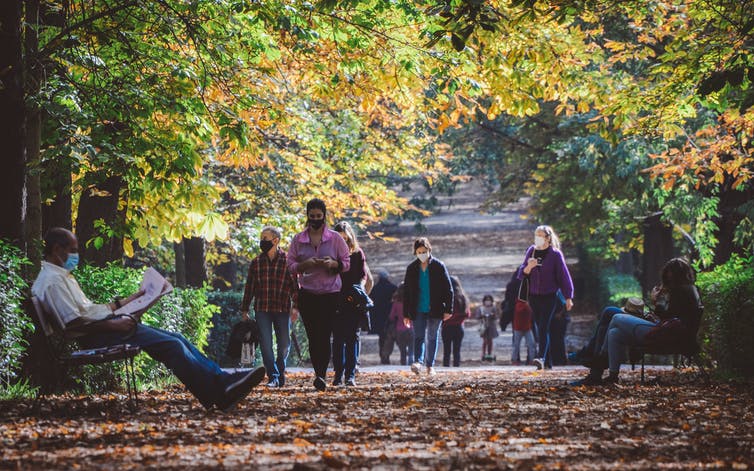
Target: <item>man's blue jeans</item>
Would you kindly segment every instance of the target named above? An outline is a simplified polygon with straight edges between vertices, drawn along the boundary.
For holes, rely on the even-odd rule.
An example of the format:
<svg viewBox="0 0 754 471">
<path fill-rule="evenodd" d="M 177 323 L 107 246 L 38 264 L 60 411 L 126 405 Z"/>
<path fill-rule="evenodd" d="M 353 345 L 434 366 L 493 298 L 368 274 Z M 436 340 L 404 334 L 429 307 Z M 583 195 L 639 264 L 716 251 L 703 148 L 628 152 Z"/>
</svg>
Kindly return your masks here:
<svg viewBox="0 0 754 471">
<path fill-rule="evenodd" d="M 81 339 L 82 344 L 89 348 L 104 347 L 124 343 L 139 346 L 150 356 L 170 369 L 205 408 L 210 408 L 216 401 L 222 397 L 229 374 L 224 372 L 216 363 L 209 359 L 180 334 L 139 324 L 132 336 L 126 338 L 126 334 L 110 332 L 89 335 Z"/>
<path fill-rule="evenodd" d="M 416 317 L 413 322 L 414 326 L 414 357 L 416 362 L 421 363 L 428 367 L 432 367 L 436 356 L 439 333 L 442 319 L 434 318 L 429 317 L 429 313 L 417 313 Z M 426 344 L 426 358 L 425 355 L 425 342 Z"/>
<path fill-rule="evenodd" d="M 290 341 L 290 318 L 288 313 L 283 313 L 259 312 L 254 313 L 260 330 L 260 345 L 263 363 L 267 372 L 270 381 L 276 380 L 285 382 L 284 377 L 287 357 L 289 353 Z M 275 336 L 277 343 L 277 354 L 275 358 L 273 352 L 273 340 L 272 335 L 274 327 Z"/>
</svg>

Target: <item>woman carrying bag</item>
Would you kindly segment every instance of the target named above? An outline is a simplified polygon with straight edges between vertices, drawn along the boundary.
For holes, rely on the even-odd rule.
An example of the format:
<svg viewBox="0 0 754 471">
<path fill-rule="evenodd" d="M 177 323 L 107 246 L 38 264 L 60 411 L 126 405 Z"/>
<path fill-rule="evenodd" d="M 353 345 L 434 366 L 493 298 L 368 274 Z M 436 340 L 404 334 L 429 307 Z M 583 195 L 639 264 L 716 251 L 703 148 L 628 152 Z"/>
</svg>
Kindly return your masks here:
<svg viewBox="0 0 754 471">
<path fill-rule="evenodd" d="M 529 279 L 529 293 L 528 302 L 532 309 L 537 333 L 539 346 L 537 358 L 533 361 L 537 369 L 552 368 L 552 357 L 550 349 L 550 329 L 553 318 L 561 304 L 557 293 L 559 289 L 566 299 L 565 304 L 566 311 L 570 311 L 573 305 L 573 284 L 563 255 L 560 249 L 560 241 L 551 226 L 541 225 L 536 228 L 534 234 L 534 244 L 528 248 L 522 264 L 519 269 L 518 278 L 522 280 Z"/>
</svg>

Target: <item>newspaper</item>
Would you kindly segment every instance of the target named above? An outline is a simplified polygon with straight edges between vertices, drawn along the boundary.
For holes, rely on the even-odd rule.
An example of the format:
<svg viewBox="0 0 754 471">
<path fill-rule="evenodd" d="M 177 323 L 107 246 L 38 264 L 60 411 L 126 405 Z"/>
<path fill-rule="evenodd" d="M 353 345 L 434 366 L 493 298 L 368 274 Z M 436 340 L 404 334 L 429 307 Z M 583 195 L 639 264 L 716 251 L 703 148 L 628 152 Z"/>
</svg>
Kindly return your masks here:
<svg viewBox="0 0 754 471">
<path fill-rule="evenodd" d="M 114 314 L 133 314 L 146 309 L 152 305 L 155 300 L 173 290 L 173 286 L 161 275 L 155 269 L 150 267 L 144 273 L 142 282 L 139 289 L 144 291 L 143 295 L 124 305 L 114 311 Z"/>
</svg>

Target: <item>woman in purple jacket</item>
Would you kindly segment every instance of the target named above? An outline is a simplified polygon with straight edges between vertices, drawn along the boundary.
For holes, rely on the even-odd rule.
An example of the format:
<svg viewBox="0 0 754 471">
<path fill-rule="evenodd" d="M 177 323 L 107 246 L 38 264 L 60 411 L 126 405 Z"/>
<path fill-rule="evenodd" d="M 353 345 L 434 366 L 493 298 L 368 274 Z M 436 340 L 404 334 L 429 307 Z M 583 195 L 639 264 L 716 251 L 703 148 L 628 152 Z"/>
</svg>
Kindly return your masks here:
<svg viewBox="0 0 754 471">
<path fill-rule="evenodd" d="M 523 262 L 518 271 L 518 279 L 529 278 L 529 303 L 533 311 L 539 344 L 538 357 L 534 361 L 537 369 L 552 368 L 552 358 L 550 350 L 550 325 L 560 303 L 557 294 L 560 290 L 565 299 L 565 307 L 569 312 L 573 305 L 573 283 L 560 248 L 560 243 L 558 237 L 550 226 L 542 225 L 535 229 L 534 245 L 528 248 Z"/>
<path fill-rule="evenodd" d="M 333 324 L 339 304 L 339 295 L 342 284 L 340 274 L 349 270 L 350 266 L 349 248 L 343 238 L 337 233 L 326 226 L 326 207 L 324 201 L 315 198 L 309 201 L 306 206 L 307 220 L 307 228 L 294 236 L 287 254 L 288 271 L 297 276 L 300 288 L 298 302 L 300 315 L 305 327 L 309 343 L 309 351 L 315 374 L 314 387 L 321 392 L 326 389 L 326 374 L 331 355 L 331 346 L 330 339 L 333 332 Z"/>
</svg>

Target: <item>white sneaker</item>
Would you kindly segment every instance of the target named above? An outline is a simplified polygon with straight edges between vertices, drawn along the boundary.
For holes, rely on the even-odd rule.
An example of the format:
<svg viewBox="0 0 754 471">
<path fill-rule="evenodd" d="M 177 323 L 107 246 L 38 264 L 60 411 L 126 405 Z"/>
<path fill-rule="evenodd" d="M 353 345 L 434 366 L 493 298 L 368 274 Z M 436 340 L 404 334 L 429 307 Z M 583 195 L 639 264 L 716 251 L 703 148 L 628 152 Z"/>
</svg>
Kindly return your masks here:
<svg viewBox="0 0 754 471">
<path fill-rule="evenodd" d="M 537 370 L 540 370 L 544 368 L 544 359 L 540 358 L 535 358 L 533 361 L 533 363 Z"/>
<path fill-rule="evenodd" d="M 434 368 L 432 367 L 427 367 L 427 375 L 431 377 L 432 377 L 436 376 L 436 372 Z"/>
<path fill-rule="evenodd" d="M 420 375 L 421 373 L 421 363 L 417 362 L 416 362 L 412 364 L 411 365 L 411 371 L 415 373 L 416 375 Z"/>
</svg>

